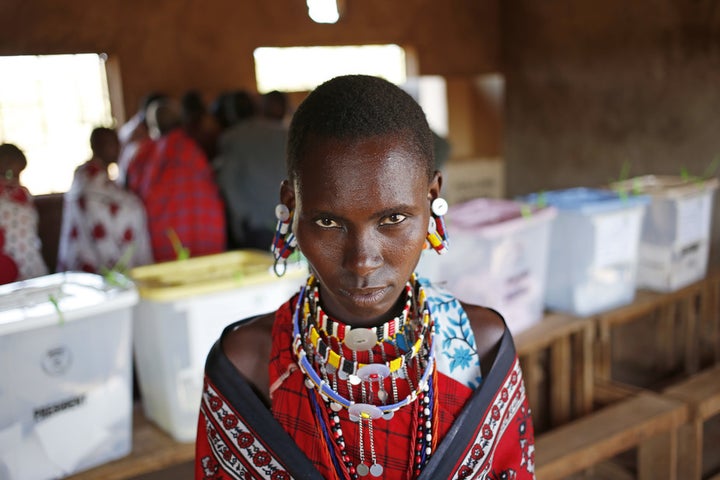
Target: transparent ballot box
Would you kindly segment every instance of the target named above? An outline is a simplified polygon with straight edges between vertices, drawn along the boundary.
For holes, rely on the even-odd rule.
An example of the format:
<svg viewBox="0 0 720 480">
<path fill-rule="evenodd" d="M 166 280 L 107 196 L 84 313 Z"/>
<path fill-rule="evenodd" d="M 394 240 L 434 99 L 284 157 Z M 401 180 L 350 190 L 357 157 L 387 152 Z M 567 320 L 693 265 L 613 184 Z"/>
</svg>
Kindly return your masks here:
<svg viewBox="0 0 720 480">
<path fill-rule="evenodd" d="M 547 204 L 557 208 L 557 217 L 551 228 L 549 263 L 547 277 L 545 304 L 548 309 L 584 316 L 590 315 L 631 303 L 635 296 L 638 265 L 638 251 L 642 221 L 650 198 L 642 195 L 622 195 L 609 190 L 578 187 L 533 194 L 523 200 L 533 204 Z"/>
<path fill-rule="evenodd" d="M 638 273 L 638 286 L 657 291 L 669 292 L 677 290 L 703 278 L 707 271 L 710 248 L 713 198 L 719 183 L 717 179 L 690 179 L 680 177 L 647 175 L 612 184 L 613 189 L 624 192 L 637 192 L 651 196 L 651 202 L 642 225 Z"/>
<path fill-rule="evenodd" d="M 0 286 L 0 478 L 7 480 L 60 478 L 127 455 L 131 450 L 132 404 L 131 362 L 132 308 L 139 297 L 131 282 L 118 275 L 112 282 L 99 275 L 69 272 L 50 275 Z"/>
<path fill-rule="evenodd" d="M 556 212 L 554 208 L 534 208 L 515 201 L 484 198 L 479 198 L 451 206 L 445 219 L 449 243 L 448 252 L 440 256 L 431 250 L 424 251 L 417 268 L 418 275 L 429 279 L 432 283 L 445 288 L 461 301 L 493 308 L 503 315 L 511 331 L 516 334 L 540 320 L 544 309 L 544 298 L 550 231 Z"/>
</svg>

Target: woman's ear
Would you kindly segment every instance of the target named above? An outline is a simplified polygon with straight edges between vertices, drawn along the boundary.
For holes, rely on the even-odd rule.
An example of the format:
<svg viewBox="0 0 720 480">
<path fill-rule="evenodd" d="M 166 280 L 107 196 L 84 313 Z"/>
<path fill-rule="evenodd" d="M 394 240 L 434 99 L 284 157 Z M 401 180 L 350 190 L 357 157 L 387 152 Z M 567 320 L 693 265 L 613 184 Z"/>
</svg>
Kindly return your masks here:
<svg viewBox="0 0 720 480">
<path fill-rule="evenodd" d="M 431 202 L 436 198 L 440 197 L 442 182 L 442 174 L 440 170 L 436 170 L 430 183 L 428 193 L 428 198 Z"/>
<path fill-rule="evenodd" d="M 288 180 L 284 180 L 281 184 L 280 193 L 280 202 L 286 206 L 287 206 L 290 211 L 294 211 L 296 203 L 295 191 Z"/>
</svg>

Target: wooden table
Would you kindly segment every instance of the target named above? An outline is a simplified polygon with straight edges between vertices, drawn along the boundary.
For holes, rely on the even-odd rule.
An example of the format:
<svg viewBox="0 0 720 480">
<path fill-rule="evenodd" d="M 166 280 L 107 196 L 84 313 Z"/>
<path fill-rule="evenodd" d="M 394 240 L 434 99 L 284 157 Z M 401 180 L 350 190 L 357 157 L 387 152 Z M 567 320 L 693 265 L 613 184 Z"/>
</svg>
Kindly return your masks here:
<svg viewBox="0 0 720 480">
<path fill-rule="evenodd" d="M 193 460 L 195 453 L 195 443 L 180 443 L 173 440 L 170 436 L 148 421 L 143 415 L 141 406 L 137 405 L 133 413 L 132 452 L 125 457 L 66 478 L 69 480 L 124 480 L 133 478 L 139 475 L 158 471 L 171 466 Z"/>
</svg>

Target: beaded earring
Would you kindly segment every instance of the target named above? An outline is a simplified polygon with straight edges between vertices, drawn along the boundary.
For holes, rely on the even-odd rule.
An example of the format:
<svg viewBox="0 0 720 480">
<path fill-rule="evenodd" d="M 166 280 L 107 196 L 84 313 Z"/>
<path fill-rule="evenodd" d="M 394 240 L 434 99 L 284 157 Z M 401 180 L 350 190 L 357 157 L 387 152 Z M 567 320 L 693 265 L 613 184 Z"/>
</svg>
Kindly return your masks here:
<svg viewBox="0 0 720 480">
<path fill-rule="evenodd" d="M 445 223 L 443 217 L 448 212 L 448 204 L 445 199 L 438 197 L 433 200 L 431 204 L 431 216 L 429 220 L 427 239 L 427 244 L 439 254 L 443 254 L 447 252 L 449 243 Z"/>
<path fill-rule="evenodd" d="M 296 238 L 291 230 L 291 226 L 293 218 L 293 213 L 285 204 L 278 204 L 275 210 L 275 214 L 278 221 L 271 249 L 273 255 L 275 259 L 274 268 L 275 274 L 279 277 L 283 276 L 286 270 L 286 263 L 287 259 L 295 250 L 297 246 Z"/>
</svg>

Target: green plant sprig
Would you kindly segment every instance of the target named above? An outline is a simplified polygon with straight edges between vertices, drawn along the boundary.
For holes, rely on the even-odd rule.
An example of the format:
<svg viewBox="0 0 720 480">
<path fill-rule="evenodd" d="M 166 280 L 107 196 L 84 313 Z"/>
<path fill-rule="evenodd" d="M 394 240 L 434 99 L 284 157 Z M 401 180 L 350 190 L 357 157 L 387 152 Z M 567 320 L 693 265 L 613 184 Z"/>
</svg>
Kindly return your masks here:
<svg viewBox="0 0 720 480">
<path fill-rule="evenodd" d="M 170 240 L 176 255 L 177 260 L 187 260 L 190 256 L 190 250 L 186 247 L 183 246 L 177 234 L 174 229 L 169 228 L 166 233 Z"/>
</svg>

